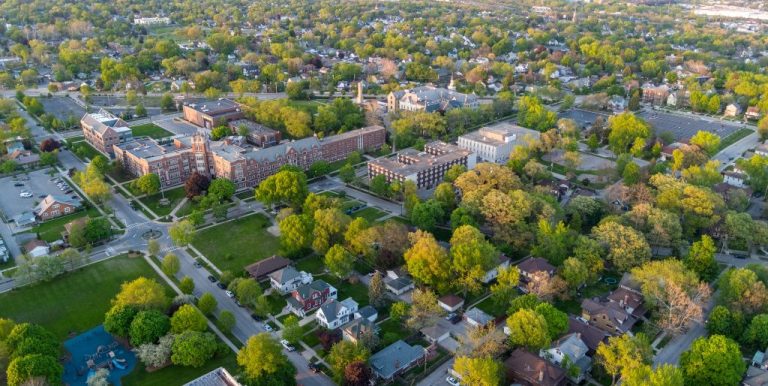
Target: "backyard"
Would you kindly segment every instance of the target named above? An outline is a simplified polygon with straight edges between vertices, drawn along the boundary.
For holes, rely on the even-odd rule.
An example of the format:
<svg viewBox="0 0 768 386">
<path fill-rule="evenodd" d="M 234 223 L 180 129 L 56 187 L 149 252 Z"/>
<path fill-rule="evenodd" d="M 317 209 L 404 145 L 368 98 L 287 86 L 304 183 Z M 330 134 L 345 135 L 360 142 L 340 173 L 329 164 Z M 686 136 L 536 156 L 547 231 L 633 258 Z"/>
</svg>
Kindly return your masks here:
<svg viewBox="0 0 768 386">
<path fill-rule="evenodd" d="M 174 134 L 158 126 L 153 123 L 144 124 L 131 127 L 131 130 L 134 137 L 150 137 L 155 139 L 169 137 Z"/>
<path fill-rule="evenodd" d="M 236 274 L 242 272 L 244 267 L 278 253 L 279 239 L 267 232 L 266 228 L 271 225 L 270 220 L 262 214 L 256 214 L 218 225 L 199 231 L 193 245 L 221 270 L 229 270 Z"/>
<path fill-rule="evenodd" d="M 39 235 L 39 238 L 49 243 L 63 238 L 61 234 L 64 230 L 65 225 L 70 222 L 86 216 L 93 218 L 100 217 L 100 214 L 97 209 L 92 207 L 91 209 L 84 210 L 65 216 L 50 220 L 33 227 L 30 231 L 31 232 Z"/>
<path fill-rule="evenodd" d="M 172 210 L 182 201 L 186 194 L 183 186 L 182 186 L 149 196 L 143 197 L 139 200 L 148 207 L 156 214 L 161 217 L 163 217 L 171 213 Z M 167 199 L 170 203 L 167 205 L 161 205 L 160 201 L 163 198 Z"/>
</svg>

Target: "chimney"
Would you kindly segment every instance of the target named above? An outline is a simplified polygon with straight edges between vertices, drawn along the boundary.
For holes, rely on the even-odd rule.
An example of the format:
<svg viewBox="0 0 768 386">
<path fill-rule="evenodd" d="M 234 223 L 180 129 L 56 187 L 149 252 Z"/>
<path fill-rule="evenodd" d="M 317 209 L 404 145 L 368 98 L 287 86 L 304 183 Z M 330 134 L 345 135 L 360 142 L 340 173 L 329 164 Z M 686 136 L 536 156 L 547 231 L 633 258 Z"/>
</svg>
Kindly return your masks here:
<svg viewBox="0 0 768 386">
<path fill-rule="evenodd" d="M 540 370 L 538 378 L 538 382 L 543 382 L 543 378 L 544 374 L 543 370 Z"/>
</svg>

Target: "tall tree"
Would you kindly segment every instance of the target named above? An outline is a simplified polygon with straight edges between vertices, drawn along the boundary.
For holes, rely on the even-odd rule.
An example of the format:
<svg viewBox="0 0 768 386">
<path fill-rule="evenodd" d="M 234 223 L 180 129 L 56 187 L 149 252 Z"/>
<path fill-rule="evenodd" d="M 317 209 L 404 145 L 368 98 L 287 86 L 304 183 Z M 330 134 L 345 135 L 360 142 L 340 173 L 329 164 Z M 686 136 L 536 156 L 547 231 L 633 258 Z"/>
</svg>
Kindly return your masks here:
<svg viewBox="0 0 768 386">
<path fill-rule="evenodd" d="M 469 385 L 488 386 L 497 386 L 501 385 L 504 378 L 504 370 L 502 364 L 498 361 L 490 357 L 481 358 L 459 357 L 455 359 L 454 370 L 460 375 L 462 382 Z"/>
<path fill-rule="evenodd" d="M 154 309 L 163 310 L 168 304 L 169 300 L 166 294 L 164 287 L 154 280 L 143 277 L 140 277 L 130 282 L 123 283 L 119 292 L 112 301 L 113 306 L 123 305 L 128 306 L 132 306 L 138 309 Z"/>
<path fill-rule="evenodd" d="M 260 333 L 249 338 L 245 345 L 237 354 L 237 362 L 240 366 L 246 379 L 249 383 L 260 384 L 269 384 L 270 379 L 288 386 L 295 385 L 295 377 L 296 369 L 291 363 L 282 351 L 282 346 L 273 338 L 267 333 Z"/>
<path fill-rule="evenodd" d="M 412 246 L 406 251 L 404 256 L 408 272 L 418 281 L 438 290 L 438 292 L 444 292 L 450 285 L 451 268 L 450 270 L 451 261 L 448 254 L 443 247 L 439 245 L 433 235 L 427 232 L 418 230 L 414 233 L 410 233 L 409 237 Z"/>
<path fill-rule="evenodd" d="M 537 350 L 547 347 L 551 341 L 548 330 L 547 322 L 545 318 L 533 310 L 527 309 L 520 309 L 507 319 L 507 325 L 510 330 L 510 341 L 513 346 L 517 347 L 522 346 L 532 350 Z"/>
<path fill-rule="evenodd" d="M 386 288 L 383 279 L 382 275 L 377 269 L 371 278 L 370 283 L 368 289 L 369 301 L 371 305 L 375 307 L 379 307 L 383 305 L 386 300 Z"/>
<path fill-rule="evenodd" d="M 336 244 L 329 249 L 325 256 L 324 263 L 331 273 L 340 278 L 346 278 L 352 273 L 354 261 L 355 260 L 354 256 L 347 251 L 343 246 Z"/>
<path fill-rule="evenodd" d="M 621 375 L 624 371 L 645 365 L 649 365 L 653 356 L 651 348 L 647 338 L 642 334 L 631 336 L 627 334 L 609 338 L 607 343 L 601 342 L 596 351 L 595 359 L 612 378 L 612 384 L 615 384 L 617 376 Z"/>
<path fill-rule="evenodd" d="M 683 353 L 680 358 L 680 365 L 685 378 L 686 384 L 695 385 L 737 385 L 741 380 L 746 369 L 738 344 L 732 340 L 720 335 L 714 335 L 706 338 L 702 337 L 694 341 L 689 350 Z"/>
<path fill-rule="evenodd" d="M 716 248 L 711 237 L 707 235 L 703 235 L 699 241 L 693 243 L 686 256 L 684 262 L 687 267 L 697 273 L 702 280 L 709 282 L 714 279 L 718 272 L 718 266 L 715 257 Z"/>
<path fill-rule="evenodd" d="M 490 242 L 488 242 L 480 231 L 469 225 L 464 225 L 455 229 L 452 236 L 450 253 L 452 258 L 452 268 L 457 277 L 457 286 L 463 289 L 464 295 L 469 291 L 476 294 L 482 287 L 482 281 L 487 271 L 498 264 L 498 258 L 499 254 Z"/>
<path fill-rule="evenodd" d="M 327 360 L 333 371 L 335 380 L 340 381 L 343 379 L 345 368 L 350 364 L 357 361 L 367 361 L 370 356 L 370 351 L 363 345 L 349 341 L 343 340 L 333 346 L 329 352 Z"/>
<path fill-rule="evenodd" d="M 196 230 L 193 224 L 188 220 L 182 220 L 174 223 L 169 229 L 169 235 L 174 244 L 178 246 L 186 246 L 192 243 L 196 235 Z"/>
</svg>

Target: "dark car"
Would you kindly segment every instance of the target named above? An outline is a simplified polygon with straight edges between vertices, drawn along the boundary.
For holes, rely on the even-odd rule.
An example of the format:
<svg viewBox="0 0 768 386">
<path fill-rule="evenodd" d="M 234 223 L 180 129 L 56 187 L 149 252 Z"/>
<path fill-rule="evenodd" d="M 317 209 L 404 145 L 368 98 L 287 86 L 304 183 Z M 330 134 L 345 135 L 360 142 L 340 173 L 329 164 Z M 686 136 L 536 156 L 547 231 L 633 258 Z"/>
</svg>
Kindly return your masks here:
<svg viewBox="0 0 768 386">
<path fill-rule="evenodd" d="M 216 282 L 217 280 L 214 276 L 210 275 L 208 276 L 208 280 L 212 282 Z"/>
<path fill-rule="evenodd" d="M 452 324 L 456 324 L 460 322 L 462 319 L 461 315 L 457 314 L 450 319 L 449 320 Z"/>
<path fill-rule="evenodd" d="M 219 282 L 216 284 L 218 288 L 222 289 L 226 289 L 226 287 L 223 283 Z"/>
<path fill-rule="evenodd" d="M 317 373 L 321 372 L 321 370 L 319 366 L 317 364 L 313 363 L 309 363 L 308 366 L 308 367 L 313 373 Z"/>
<path fill-rule="evenodd" d="M 201 268 L 202 266 L 199 262 L 195 261 L 194 264 L 195 267 L 197 268 Z"/>
<path fill-rule="evenodd" d="M 263 319 L 260 316 L 254 313 L 255 314 L 251 314 L 252 319 L 255 321 L 260 321 Z"/>
<path fill-rule="evenodd" d="M 25 185 L 22 183 L 18 182 L 13 184 L 15 185 L 13 186 L 18 187 L 22 187 Z"/>
</svg>

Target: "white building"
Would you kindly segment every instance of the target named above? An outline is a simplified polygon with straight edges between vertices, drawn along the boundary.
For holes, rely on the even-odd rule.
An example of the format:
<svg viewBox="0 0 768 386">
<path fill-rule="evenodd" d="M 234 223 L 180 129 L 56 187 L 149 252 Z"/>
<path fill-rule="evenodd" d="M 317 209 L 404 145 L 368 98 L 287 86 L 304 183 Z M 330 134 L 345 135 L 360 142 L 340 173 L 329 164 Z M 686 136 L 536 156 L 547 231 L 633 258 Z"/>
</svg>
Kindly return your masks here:
<svg viewBox="0 0 768 386">
<path fill-rule="evenodd" d="M 328 329 L 335 329 L 348 322 L 354 319 L 355 312 L 358 310 L 358 303 L 351 298 L 348 298 L 340 302 L 335 300 L 332 300 L 320 307 L 315 316 L 318 323 Z"/>
<path fill-rule="evenodd" d="M 463 149 L 469 150 L 475 153 L 479 162 L 484 162 L 505 163 L 508 159 L 514 147 L 524 143 L 526 138 L 539 138 L 540 132 L 505 122 L 491 126 L 482 128 L 476 131 L 463 135 L 458 138 L 458 146 Z"/>
<path fill-rule="evenodd" d="M 302 285 L 310 284 L 313 280 L 313 274 L 302 271 L 298 271 L 291 266 L 289 266 L 268 275 L 270 276 L 270 286 L 282 294 L 286 294 L 296 289 Z"/>
<path fill-rule="evenodd" d="M 169 17 L 143 17 L 141 18 L 134 18 L 134 25 L 167 25 L 171 22 Z"/>
</svg>

